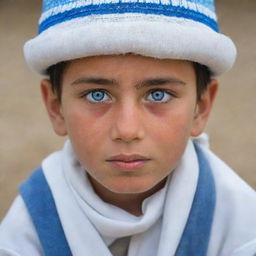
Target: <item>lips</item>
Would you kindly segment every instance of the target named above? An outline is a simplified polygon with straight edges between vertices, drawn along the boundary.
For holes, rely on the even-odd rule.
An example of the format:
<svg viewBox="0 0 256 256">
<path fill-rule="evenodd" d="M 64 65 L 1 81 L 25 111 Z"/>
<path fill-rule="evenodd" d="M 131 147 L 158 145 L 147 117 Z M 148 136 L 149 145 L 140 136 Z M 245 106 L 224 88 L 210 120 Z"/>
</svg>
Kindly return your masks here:
<svg viewBox="0 0 256 256">
<path fill-rule="evenodd" d="M 125 154 L 120 154 L 111 157 L 108 159 L 106 160 L 114 167 L 123 170 L 132 170 L 140 168 L 144 166 L 150 159 L 144 156 L 136 154 L 127 155 Z"/>
<path fill-rule="evenodd" d="M 122 154 L 118 154 L 120 155 L 116 155 L 111 157 L 106 161 L 116 161 L 129 162 L 141 160 L 148 160 L 150 159 L 141 155 L 135 154 L 128 155 Z"/>
</svg>

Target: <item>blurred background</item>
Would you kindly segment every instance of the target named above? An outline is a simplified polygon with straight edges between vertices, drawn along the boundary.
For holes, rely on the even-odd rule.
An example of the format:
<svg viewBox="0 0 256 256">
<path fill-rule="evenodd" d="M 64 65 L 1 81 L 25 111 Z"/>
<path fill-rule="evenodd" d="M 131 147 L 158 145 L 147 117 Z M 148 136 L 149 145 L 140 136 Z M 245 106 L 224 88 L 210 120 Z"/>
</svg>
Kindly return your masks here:
<svg viewBox="0 0 256 256">
<path fill-rule="evenodd" d="M 40 77 L 30 71 L 24 62 L 22 48 L 25 41 L 35 36 L 37 32 L 37 23 L 41 7 L 41 0 L 0 0 L 0 84 L 0 222 L 18 192 L 17 187 L 28 175 L 34 169 L 40 165 L 42 159 L 52 152 L 61 148 L 65 138 L 60 138 L 54 134 L 42 103 L 39 88 Z M 256 31 L 255 27 L 256 21 L 256 0 L 220 0 L 216 1 L 221 31 L 232 38 L 238 47 L 238 58 L 233 69 L 220 78 L 221 85 L 219 93 L 207 130 L 210 137 L 211 148 L 234 169 L 242 177 L 253 187 L 256 188 L 256 73 Z"/>
</svg>

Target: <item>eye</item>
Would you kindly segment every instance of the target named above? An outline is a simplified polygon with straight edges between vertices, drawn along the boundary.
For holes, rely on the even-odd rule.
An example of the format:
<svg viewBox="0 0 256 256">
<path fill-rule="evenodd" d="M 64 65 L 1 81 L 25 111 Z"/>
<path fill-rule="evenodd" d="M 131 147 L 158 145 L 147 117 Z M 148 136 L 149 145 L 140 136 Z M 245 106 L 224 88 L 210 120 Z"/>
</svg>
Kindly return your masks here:
<svg viewBox="0 0 256 256">
<path fill-rule="evenodd" d="M 165 103 L 169 101 L 171 97 L 170 93 L 169 93 L 164 90 L 161 90 L 157 89 L 159 90 L 154 90 L 150 92 L 147 99 L 151 101 L 163 103 Z"/>
<path fill-rule="evenodd" d="M 94 90 L 87 93 L 86 95 L 86 99 L 91 102 L 94 103 L 103 102 L 109 100 L 110 97 L 108 95 L 105 91 L 101 90 L 97 89 L 99 90 Z"/>
</svg>

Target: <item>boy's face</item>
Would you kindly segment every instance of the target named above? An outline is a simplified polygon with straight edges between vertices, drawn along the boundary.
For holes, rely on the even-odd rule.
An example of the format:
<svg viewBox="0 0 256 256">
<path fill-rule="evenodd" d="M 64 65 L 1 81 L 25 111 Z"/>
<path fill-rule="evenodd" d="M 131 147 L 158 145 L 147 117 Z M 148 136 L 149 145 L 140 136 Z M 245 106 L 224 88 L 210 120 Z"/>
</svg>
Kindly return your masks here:
<svg viewBox="0 0 256 256">
<path fill-rule="evenodd" d="M 146 57 L 130 55 L 122 56 L 104 56 L 90 57 L 72 61 L 65 72 L 63 77 L 62 102 L 58 102 L 57 98 L 51 91 L 48 80 L 42 81 L 42 89 L 44 97 L 55 131 L 60 135 L 68 134 L 78 158 L 87 171 L 97 191 L 106 189 L 118 193 L 141 193 L 152 189 L 165 179 L 168 174 L 176 167 L 181 158 L 190 136 L 198 136 L 204 128 L 216 90 L 216 84 L 210 86 L 203 95 L 201 101 L 196 102 L 196 78 L 192 63 L 187 61 L 169 60 L 160 60 Z"/>
</svg>

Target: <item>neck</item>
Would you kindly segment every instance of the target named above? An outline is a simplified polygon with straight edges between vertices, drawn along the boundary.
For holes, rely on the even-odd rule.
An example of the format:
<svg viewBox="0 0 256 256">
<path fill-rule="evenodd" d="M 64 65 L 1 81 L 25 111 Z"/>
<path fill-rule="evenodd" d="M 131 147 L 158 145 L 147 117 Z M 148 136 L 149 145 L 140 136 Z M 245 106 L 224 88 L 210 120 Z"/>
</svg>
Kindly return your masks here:
<svg viewBox="0 0 256 256">
<path fill-rule="evenodd" d="M 142 204 L 145 199 L 158 191 L 162 188 L 163 188 L 166 182 L 166 179 L 162 180 L 162 181 L 152 188 L 144 192 L 138 193 L 118 193 L 111 191 L 97 182 L 97 181 L 88 175 L 95 192 L 104 202 L 114 205 L 136 216 L 141 216 L 142 214 Z"/>
</svg>

